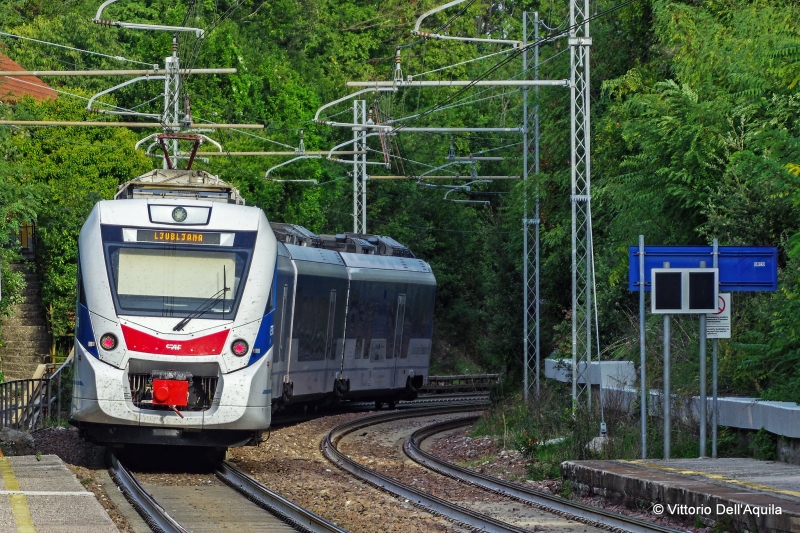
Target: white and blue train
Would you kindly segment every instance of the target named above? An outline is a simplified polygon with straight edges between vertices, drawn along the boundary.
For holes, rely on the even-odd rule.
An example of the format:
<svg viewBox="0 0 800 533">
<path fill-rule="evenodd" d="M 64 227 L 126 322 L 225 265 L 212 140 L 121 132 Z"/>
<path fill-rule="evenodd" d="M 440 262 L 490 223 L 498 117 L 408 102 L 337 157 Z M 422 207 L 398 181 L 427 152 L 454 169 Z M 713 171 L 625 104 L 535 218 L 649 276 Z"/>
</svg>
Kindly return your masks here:
<svg viewBox="0 0 800 533">
<path fill-rule="evenodd" d="M 261 209 L 246 206 L 235 188 L 202 171 L 155 170 L 121 186 L 115 200 L 98 202 L 83 226 L 79 240 L 78 296 L 75 333 L 75 372 L 71 420 L 90 441 L 107 444 L 130 443 L 227 447 L 257 443 L 275 411 L 287 406 L 357 399 L 392 404 L 398 399 L 413 399 L 426 379 L 429 365 L 436 281 L 429 265 L 390 237 L 367 235 L 316 235 L 299 226 L 269 223 Z"/>
</svg>

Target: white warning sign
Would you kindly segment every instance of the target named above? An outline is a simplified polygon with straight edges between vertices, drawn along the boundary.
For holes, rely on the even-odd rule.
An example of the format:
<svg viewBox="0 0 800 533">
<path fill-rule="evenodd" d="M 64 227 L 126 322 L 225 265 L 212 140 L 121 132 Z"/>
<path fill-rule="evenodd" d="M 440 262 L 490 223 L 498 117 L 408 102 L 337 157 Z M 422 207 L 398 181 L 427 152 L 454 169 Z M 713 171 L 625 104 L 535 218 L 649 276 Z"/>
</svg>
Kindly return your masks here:
<svg viewBox="0 0 800 533">
<path fill-rule="evenodd" d="M 731 293 L 719 293 L 718 302 L 718 313 L 707 313 L 706 328 L 707 339 L 727 339 L 731 338 Z"/>
</svg>

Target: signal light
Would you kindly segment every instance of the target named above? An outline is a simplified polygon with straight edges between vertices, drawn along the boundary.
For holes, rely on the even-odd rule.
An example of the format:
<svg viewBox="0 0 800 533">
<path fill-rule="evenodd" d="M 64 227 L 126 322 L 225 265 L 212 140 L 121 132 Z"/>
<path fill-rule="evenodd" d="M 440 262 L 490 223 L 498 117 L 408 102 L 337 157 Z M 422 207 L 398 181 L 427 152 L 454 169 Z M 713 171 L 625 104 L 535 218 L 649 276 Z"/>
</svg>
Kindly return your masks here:
<svg viewBox="0 0 800 533">
<path fill-rule="evenodd" d="M 172 212 L 172 217 L 176 222 L 180 223 L 185 221 L 187 217 L 187 211 L 182 207 L 176 207 Z"/>
<path fill-rule="evenodd" d="M 247 354 L 249 350 L 249 346 L 247 342 L 241 339 L 234 341 L 231 345 L 231 350 L 235 356 L 241 357 Z"/>
<path fill-rule="evenodd" d="M 101 348 L 106 351 L 112 351 L 117 347 L 118 343 L 117 337 L 113 334 L 109 333 L 105 333 L 107 334 L 102 335 L 99 343 Z"/>
</svg>

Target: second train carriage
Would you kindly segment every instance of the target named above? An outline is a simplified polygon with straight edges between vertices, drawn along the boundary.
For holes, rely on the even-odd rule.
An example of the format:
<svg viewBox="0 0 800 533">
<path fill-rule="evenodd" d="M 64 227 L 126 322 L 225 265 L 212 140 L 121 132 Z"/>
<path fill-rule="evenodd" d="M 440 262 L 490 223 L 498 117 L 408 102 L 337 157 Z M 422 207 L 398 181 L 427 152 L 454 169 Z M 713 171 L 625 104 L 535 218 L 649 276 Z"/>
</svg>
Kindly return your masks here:
<svg viewBox="0 0 800 533">
<path fill-rule="evenodd" d="M 278 263 L 276 313 L 276 343 L 272 376 L 272 391 L 282 391 L 273 402 L 277 407 L 286 403 L 310 401 L 322 398 L 373 400 L 380 403 L 413 398 L 423 383 L 429 366 L 436 282 L 429 265 L 414 256 L 406 247 L 385 236 L 347 234 L 318 236 L 301 227 L 284 224 L 272 224 L 278 243 Z"/>
<path fill-rule="evenodd" d="M 428 265 L 390 237 L 370 235 L 316 235 L 299 226 L 267 223 L 262 211 L 247 207 L 235 189 L 206 172 L 157 170 L 122 185 L 115 201 L 100 202 L 82 229 L 79 244 L 79 283 L 76 325 L 76 367 L 71 420 L 91 440 L 103 443 L 148 443 L 226 447 L 256 442 L 271 421 L 270 412 L 288 405 L 348 399 L 373 400 L 380 403 L 415 397 L 428 372 L 436 281 Z M 209 241 L 182 242 L 186 238 L 211 237 Z"/>
</svg>

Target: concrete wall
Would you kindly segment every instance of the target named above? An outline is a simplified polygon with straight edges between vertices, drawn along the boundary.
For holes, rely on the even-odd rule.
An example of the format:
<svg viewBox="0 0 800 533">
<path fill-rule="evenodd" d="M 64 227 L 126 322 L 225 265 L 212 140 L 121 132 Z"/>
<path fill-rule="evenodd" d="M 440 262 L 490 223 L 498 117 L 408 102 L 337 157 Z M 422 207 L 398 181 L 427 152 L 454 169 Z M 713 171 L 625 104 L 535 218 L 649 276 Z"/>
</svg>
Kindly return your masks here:
<svg viewBox="0 0 800 533">
<path fill-rule="evenodd" d="M 800 439 L 800 406 L 793 402 L 762 401 L 755 398 L 721 397 L 718 399 L 719 425 L 748 430 L 758 430 L 762 428 L 776 435 L 793 439 Z M 633 361 L 591 363 L 590 374 L 592 385 L 602 385 L 605 397 L 630 406 L 639 396 L 639 389 L 632 386 L 636 381 L 637 376 Z M 571 382 L 571 360 L 563 359 L 545 359 L 545 376 L 563 382 Z M 650 389 L 648 411 L 652 413 L 661 412 L 660 406 L 662 402 L 660 391 Z M 797 455 L 800 461 L 800 444 L 794 444 L 787 441 L 778 449 L 785 448 L 783 455 L 790 456 Z M 683 406 L 685 416 L 697 416 L 700 397 L 693 397 L 688 406 Z M 711 412 L 710 385 L 709 383 L 708 415 L 710 420 Z"/>
</svg>

